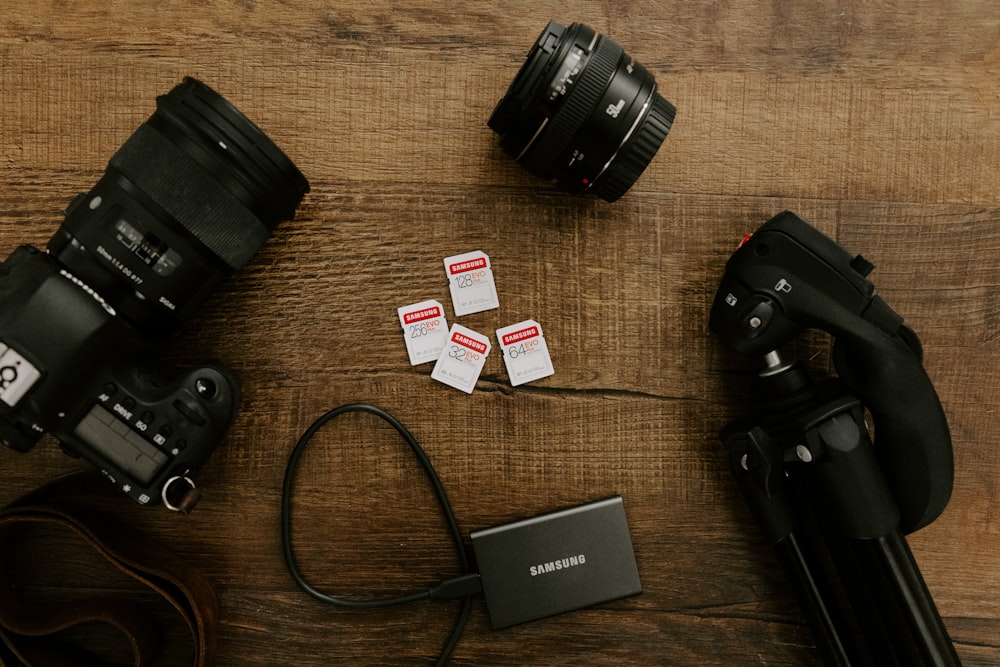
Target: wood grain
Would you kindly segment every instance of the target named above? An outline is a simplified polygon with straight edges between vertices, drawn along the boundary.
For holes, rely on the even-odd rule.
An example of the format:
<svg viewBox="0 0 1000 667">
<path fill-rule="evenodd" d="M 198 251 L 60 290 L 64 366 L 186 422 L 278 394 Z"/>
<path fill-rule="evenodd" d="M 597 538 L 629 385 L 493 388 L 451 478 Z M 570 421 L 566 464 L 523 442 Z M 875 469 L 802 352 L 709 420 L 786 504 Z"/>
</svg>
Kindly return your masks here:
<svg viewBox="0 0 1000 667">
<path fill-rule="evenodd" d="M 421 439 L 445 483 L 464 532 L 616 493 L 624 496 L 645 592 L 639 597 L 495 633 L 480 601 L 453 659 L 455 665 L 809 665 L 821 662 L 775 559 L 761 541 L 730 479 L 717 432 L 747 408 L 751 364 L 720 346 L 707 329 L 707 313 L 725 261 L 741 237 L 781 210 L 792 210 L 878 266 L 872 276 L 881 294 L 918 331 L 955 440 L 956 490 L 944 516 L 909 541 L 965 666 L 1000 664 L 1000 333 L 1000 115 L 1000 20 L 992 2 L 650 2 L 537 3 L 241 1 L 101 4 L 66 0 L 4 6 L 0 30 L 0 255 L 23 243 L 45 245 L 70 198 L 94 184 L 112 153 L 154 109 L 154 98 L 190 74 L 212 85 L 265 130 L 309 178 L 313 189 L 297 212 L 164 351 L 157 368 L 167 373 L 212 357 L 224 360 L 243 379 L 243 404 L 234 427 L 198 477 L 206 498 L 188 518 L 121 504 L 112 508 L 122 521 L 144 527 L 196 564 L 218 587 L 223 607 L 219 665 L 424 665 L 436 656 L 458 610 L 453 602 L 358 613 L 326 608 L 300 593 L 285 571 L 279 545 L 278 504 L 285 463 L 297 436 L 326 409 L 350 401 L 368 401 L 394 412 Z M 585 22 L 611 35 L 651 71 L 679 113 L 665 144 L 634 188 L 615 204 L 557 193 L 506 158 L 485 122 L 547 19 Z M 295 544 L 305 572 L 322 589 L 360 596 L 390 594 L 455 574 L 458 563 L 424 479 L 392 430 L 366 416 L 349 416 L 321 431 L 304 458 L 296 483 Z M 410 367 L 394 309 L 430 297 L 449 304 L 441 258 L 477 248 L 491 255 L 501 308 L 460 318 L 461 323 L 484 333 L 531 316 L 543 324 L 557 373 L 547 379 L 512 389 L 497 351 L 489 357 L 476 391 L 469 396 L 429 380 L 429 366 Z M 62 455 L 48 437 L 29 455 L 0 450 L 3 503 L 80 464 Z M 32 559 L 21 563 L 26 586 L 51 595 L 124 587 L 110 572 L 80 581 Z M 829 339 L 810 334 L 802 346 L 817 368 L 829 368 Z M 40 542 L 79 565 L 71 540 L 55 535 Z M 175 656 L 184 654 L 180 632 L 168 630 Z"/>
</svg>

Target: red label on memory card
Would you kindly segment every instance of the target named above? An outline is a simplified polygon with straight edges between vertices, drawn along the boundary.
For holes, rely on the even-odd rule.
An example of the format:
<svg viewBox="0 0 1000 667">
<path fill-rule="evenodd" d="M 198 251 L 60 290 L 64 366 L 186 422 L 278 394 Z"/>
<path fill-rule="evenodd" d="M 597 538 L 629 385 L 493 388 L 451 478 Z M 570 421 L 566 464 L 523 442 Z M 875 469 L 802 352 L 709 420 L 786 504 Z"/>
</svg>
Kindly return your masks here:
<svg viewBox="0 0 1000 667">
<path fill-rule="evenodd" d="M 404 323 L 407 324 L 437 317 L 440 317 L 441 313 L 440 308 L 435 306 L 406 313 L 403 314 Z"/>
<path fill-rule="evenodd" d="M 475 340 L 457 331 L 452 332 L 451 341 L 477 352 L 481 353 L 485 353 L 488 349 L 486 344 Z"/>
<path fill-rule="evenodd" d="M 539 329 L 535 326 L 529 326 L 529 327 L 503 335 L 502 340 L 502 345 L 509 345 L 515 342 L 529 338 L 531 338 L 539 335 Z"/>
<path fill-rule="evenodd" d="M 487 259 L 484 257 L 478 257 L 451 264 L 448 266 L 449 274 L 454 275 L 456 274 L 487 267 Z"/>
</svg>

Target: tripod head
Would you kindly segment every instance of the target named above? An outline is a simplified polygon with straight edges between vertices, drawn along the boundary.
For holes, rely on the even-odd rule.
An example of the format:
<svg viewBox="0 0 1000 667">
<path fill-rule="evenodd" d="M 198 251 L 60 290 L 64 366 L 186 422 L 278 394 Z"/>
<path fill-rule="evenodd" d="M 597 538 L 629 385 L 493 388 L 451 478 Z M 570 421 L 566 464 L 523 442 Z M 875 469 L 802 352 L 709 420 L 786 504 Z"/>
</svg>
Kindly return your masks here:
<svg viewBox="0 0 1000 667">
<path fill-rule="evenodd" d="M 854 255 L 787 210 L 768 221 L 746 240 L 729 260 L 710 313 L 709 326 L 724 342 L 746 355 L 766 358 L 790 342 L 804 329 L 813 328 L 828 332 L 834 336 L 833 362 L 842 382 L 870 412 L 874 420 L 875 456 L 900 509 L 900 527 L 906 534 L 929 524 L 942 512 L 950 499 L 954 472 L 950 434 L 942 406 L 922 364 L 922 348 L 916 335 L 878 295 L 867 276 L 875 266 L 859 255 Z"/>
</svg>

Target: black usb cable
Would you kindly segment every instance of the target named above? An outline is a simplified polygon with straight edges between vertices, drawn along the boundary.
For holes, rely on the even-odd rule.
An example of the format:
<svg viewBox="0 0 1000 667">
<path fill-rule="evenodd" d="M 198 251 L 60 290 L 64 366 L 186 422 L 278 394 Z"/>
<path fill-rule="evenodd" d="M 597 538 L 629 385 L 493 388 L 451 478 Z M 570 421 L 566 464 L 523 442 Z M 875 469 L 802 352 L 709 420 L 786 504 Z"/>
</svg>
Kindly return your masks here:
<svg viewBox="0 0 1000 667">
<path fill-rule="evenodd" d="M 285 563 L 293 579 L 302 590 L 319 601 L 336 606 L 355 609 L 372 609 L 428 599 L 445 600 L 464 599 L 455 627 L 448 639 L 436 663 L 438 667 L 446 665 L 464 629 L 471 611 L 471 596 L 482 591 L 480 575 L 471 570 L 470 559 L 447 494 L 428 456 L 407 428 L 391 414 L 375 406 L 355 403 L 340 406 L 322 415 L 303 433 L 291 454 L 284 479 L 281 506 L 281 536 Z M 291 544 L 291 500 L 294 475 L 302 452 L 315 433 L 327 423 L 338 416 L 350 412 L 365 412 L 385 420 L 399 433 L 409 446 L 427 475 L 440 504 L 450 533 L 457 549 L 461 567 L 466 574 L 445 580 L 427 589 L 391 598 L 367 599 L 347 598 L 329 595 L 314 588 L 305 580 L 296 563 Z"/>
</svg>

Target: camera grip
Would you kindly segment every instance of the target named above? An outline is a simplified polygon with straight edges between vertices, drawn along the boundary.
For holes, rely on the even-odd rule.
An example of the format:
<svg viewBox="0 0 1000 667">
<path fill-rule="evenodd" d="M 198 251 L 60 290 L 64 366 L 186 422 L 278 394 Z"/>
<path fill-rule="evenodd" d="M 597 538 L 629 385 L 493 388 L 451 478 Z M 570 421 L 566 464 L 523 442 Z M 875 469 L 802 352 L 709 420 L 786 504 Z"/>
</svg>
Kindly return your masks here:
<svg viewBox="0 0 1000 667">
<path fill-rule="evenodd" d="M 900 336 L 884 336 L 859 339 L 841 336 L 834 345 L 834 362 L 841 379 L 862 401 L 874 418 L 875 454 L 899 505 L 901 516 L 900 529 L 907 534 L 929 524 L 942 513 L 951 496 L 954 474 L 953 452 L 949 429 L 942 405 L 916 351 Z"/>
</svg>

